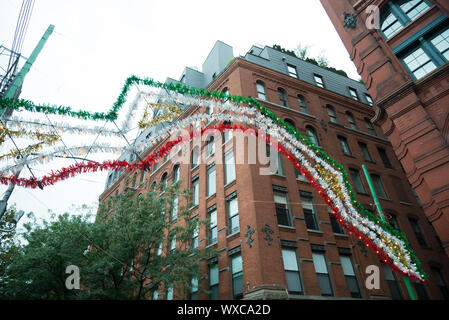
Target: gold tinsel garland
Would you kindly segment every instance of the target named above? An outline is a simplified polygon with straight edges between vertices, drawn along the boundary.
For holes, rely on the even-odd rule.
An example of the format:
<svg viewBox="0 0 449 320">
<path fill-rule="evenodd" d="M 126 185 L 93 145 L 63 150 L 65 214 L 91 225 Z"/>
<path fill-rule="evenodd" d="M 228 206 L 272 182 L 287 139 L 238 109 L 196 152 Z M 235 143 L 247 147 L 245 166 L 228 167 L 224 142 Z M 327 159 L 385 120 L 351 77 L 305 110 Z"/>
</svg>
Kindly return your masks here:
<svg viewBox="0 0 449 320">
<path fill-rule="evenodd" d="M 182 109 L 178 106 L 173 105 L 169 105 L 149 103 L 146 107 L 144 113 L 143 117 L 138 123 L 140 128 L 143 129 L 156 125 L 163 122 L 169 121 L 178 116 L 182 114 Z M 152 118 L 152 120 L 148 121 L 147 120 L 149 116 L 148 108 L 150 107 L 154 110 L 159 110 L 161 109 L 167 111 L 168 113 Z"/>
</svg>

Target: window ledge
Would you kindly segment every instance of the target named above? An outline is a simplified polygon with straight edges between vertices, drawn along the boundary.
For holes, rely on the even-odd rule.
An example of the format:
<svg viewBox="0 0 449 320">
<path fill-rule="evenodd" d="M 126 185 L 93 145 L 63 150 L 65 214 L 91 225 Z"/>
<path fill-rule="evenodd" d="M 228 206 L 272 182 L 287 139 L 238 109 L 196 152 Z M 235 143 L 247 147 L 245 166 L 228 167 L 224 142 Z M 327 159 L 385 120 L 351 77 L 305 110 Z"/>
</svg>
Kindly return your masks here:
<svg viewBox="0 0 449 320">
<path fill-rule="evenodd" d="M 217 195 L 216 194 L 217 193 L 212 194 L 208 196 L 207 196 L 205 200 L 208 201 L 208 200 L 213 198 Z"/>
<path fill-rule="evenodd" d="M 282 225 L 278 225 L 279 228 L 289 229 L 292 230 L 296 230 L 296 228 L 292 226 Z"/>
<path fill-rule="evenodd" d="M 339 233 L 334 233 L 334 236 L 336 236 L 348 238 L 348 235 L 347 234 Z"/>
<path fill-rule="evenodd" d="M 240 235 L 240 231 L 240 230 L 233 233 L 226 236 L 226 239 L 228 239 L 238 236 L 236 235 Z"/>
<path fill-rule="evenodd" d="M 224 189 L 226 189 L 230 186 L 235 184 L 236 183 L 236 179 L 235 179 L 230 182 L 224 185 Z"/>
<path fill-rule="evenodd" d="M 214 242 L 214 243 L 209 244 L 205 247 L 208 248 L 218 245 L 216 244 L 219 242 Z"/>
<path fill-rule="evenodd" d="M 324 234 L 323 231 L 310 229 L 307 229 L 307 232 L 320 234 Z"/>
<path fill-rule="evenodd" d="M 409 202 L 406 202 L 400 201 L 400 205 L 401 204 L 409 206 L 413 206 L 413 204 Z"/>
</svg>

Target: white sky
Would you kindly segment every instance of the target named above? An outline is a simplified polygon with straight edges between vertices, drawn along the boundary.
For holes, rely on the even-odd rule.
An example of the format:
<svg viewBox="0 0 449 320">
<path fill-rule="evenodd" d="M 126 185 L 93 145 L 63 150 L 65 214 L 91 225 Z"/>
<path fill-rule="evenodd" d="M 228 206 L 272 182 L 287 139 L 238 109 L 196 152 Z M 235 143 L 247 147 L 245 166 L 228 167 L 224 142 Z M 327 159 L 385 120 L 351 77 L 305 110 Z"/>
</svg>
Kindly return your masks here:
<svg viewBox="0 0 449 320">
<path fill-rule="evenodd" d="M 253 44 L 268 45 L 278 44 L 287 49 L 293 49 L 299 44 L 310 45 L 312 56 L 322 53 L 328 58 L 331 66 L 345 70 L 351 78 L 360 79 L 348 54 L 323 8 L 318 0 L 280 0 L 272 1 L 260 0 L 196 1 L 167 1 L 131 0 L 127 1 L 103 0 L 36 0 L 21 54 L 28 57 L 50 24 L 55 25 L 55 30 L 47 42 L 25 80 L 21 97 L 37 103 L 49 103 L 70 106 L 75 110 L 81 109 L 104 112 L 108 110 L 117 98 L 126 78 L 133 74 L 162 81 L 169 77 L 178 79 L 185 66 L 196 66 L 201 70 L 202 63 L 218 39 L 233 47 L 235 56 L 244 55 Z M 85 174 L 58 183 L 54 186 L 33 190 L 16 187 L 9 201 L 27 212 L 33 211 L 38 218 L 49 218 L 48 208 L 59 214 L 71 209 L 72 205 L 94 205 L 103 191 L 106 179 L 106 172 L 96 174 Z M 11 47 L 22 0 L 0 0 L 0 45 Z M 71 164 L 74 160 L 62 160 L 54 163 L 55 169 Z M 35 175 L 40 176 L 46 173 L 37 166 L 33 166 Z M 6 188 L 2 186 L 0 190 L 1 195 Z M 19 226 L 28 220 L 24 217 Z"/>
</svg>

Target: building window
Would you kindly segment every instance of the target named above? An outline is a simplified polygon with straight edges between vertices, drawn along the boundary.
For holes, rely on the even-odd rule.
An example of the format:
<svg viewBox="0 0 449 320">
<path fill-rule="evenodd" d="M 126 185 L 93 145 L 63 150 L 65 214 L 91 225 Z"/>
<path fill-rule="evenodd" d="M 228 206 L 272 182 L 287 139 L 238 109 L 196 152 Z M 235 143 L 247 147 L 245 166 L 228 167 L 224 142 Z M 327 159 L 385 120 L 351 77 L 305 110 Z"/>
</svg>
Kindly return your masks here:
<svg viewBox="0 0 449 320">
<path fill-rule="evenodd" d="M 272 166 L 271 161 L 271 156 L 272 152 L 275 152 L 277 155 L 276 163 L 276 167 L 272 169 L 276 169 L 276 171 L 270 171 L 270 174 L 275 174 L 283 176 L 283 169 L 282 164 L 281 153 L 276 150 L 276 149 L 272 147 L 268 144 L 266 144 L 266 154 L 268 159 L 269 157 L 270 161 L 270 170 Z"/>
<path fill-rule="evenodd" d="M 295 164 L 294 167 L 296 175 L 296 179 L 301 181 L 304 182 L 309 182 L 305 176 L 300 172 L 296 166 Z"/>
<path fill-rule="evenodd" d="M 207 141 L 206 148 L 207 156 L 210 156 L 214 154 L 215 152 L 215 147 L 214 136 L 212 135 L 210 136 L 209 136 Z"/>
<path fill-rule="evenodd" d="M 193 196 L 192 203 L 193 201 L 193 206 L 195 206 L 199 204 L 199 178 L 197 174 L 192 180 L 192 186 Z"/>
<path fill-rule="evenodd" d="M 362 298 L 361 291 L 356 276 L 352 261 L 351 256 L 347 255 L 340 255 L 340 259 L 343 271 L 346 281 L 349 290 L 352 298 Z"/>
<path fill-rule="evenodd" d="M 207 113 L 208 115 L 212 115 L 214 112 L 213 108 L 214 107 L 211 106 L 207 107 Z"/>
<path fill-rule="evenodd" d="M 328 115 L 330 119 L 330 122 L 339 124 L 338 120 L 335 110 L 332 106 L 328 105 L 327 104 L 327 109 Z"/>
<path fill-rule="evenodd" d="M 166 299 L 169 300 L 173 300 L 173 287 L 172 285 L 168 287 L 167 292 Z"/>
<path fill-rule="evenodd" d="M 242 258 L 240 253 L 232 256 L 231 259 L 232 284 L 232 298 L 237 300 L 238 299 L 242 299 L 243 297 L 243 271 Z"/>
<path fill-rule="evenodd" d="M 372 105 L 374 104 L 372 98 L 369 94 L 365 94 L 365 97 L 367 101 L 370 106 L 374 106 Z"/>
<path fill-rule="evenodd" d="M 352 156 L 351 149 L 350 151 L 349 145 L 346 138 L 341 136 L 337 136 L 337 137 L 340 142 L 342 148 L 343 154 L 350 156 Z"/>
<path fill-rule="evenodd" d="M 338 223 L 337 219 L 328 206 L 327 208 L 329 215 L 332 229 L 333 233 L 338 234 L 345 234 L 345 232 L 342 226 Z"/>
<path fill-rule="evenodd" d="M 405 64 L 411 73 L 417 80 L 420 79 L 431 72 L 437 68 L 435 64 L 428 55 L 422 48 L 419 48 L 407 55 L 402 59 Z"/>
<path fill-rule="evenodd" d="M 403 0 L 399 1 L 392 1 L 388 2 L 388 8 L 382 12 L 380 24 L 382 33 L 386 39 L 390 38 L 404 27 L 417 18 L 430 8 L 430 3 L 426 0 Z"/>
<path fill-rule="evenodd" d="M 448 28 L 439 34 L 430 41 L 432 44 L 445 59 L 449 61 L 449 28 Z"/>
<path fill-rule="evenodd" d="M 324 88 L 324 86 L 323 77 L 320 75 L 314 74 L 314 78 L 316 85 L 322 88 Z"/>
<path fill-rule="evenodd" d="M 225 153 L 224 157 L 225 167 L 224 166 L 225 174 L 225 185 L 226 185 L 235 180 L 236 176 L 235 169 L 235 162 L 233 149 L 231 149 Z"/>
<path fill-rule="evenodd" d="M 176 194 L 173 199 L 171 214 L 171 221 L 173 221 L 177 219 L 178 213 L 178 205 L 179 199 L 178 194 Z"/>
<path fill-rule="evenodd" d="M 233 135 L 231 130 L 227 129 L 228 130 L 223 131 L 222 136 L 222 143 L 224 144 L 232 139 Z M 222 124 L 226 125 L 230 125 L 232 124 L 228 121 L 226 121 Z"/>
<path fill-rule="evenodd" d="M 365 143 L 361 142 L 358 142 L 358 144 L 360 148 L 362 155 L 365 161 L 372 162 L 373 162 L 372 158 L 369 151 L 368 147 Z"/>
<path fill-rule="evenodd" d="M 431 270 L 436 280 L 436 283 L 440 289 L 445 300 L 449 300 L 449 290 L 447 285 L 442 276 L 440 269 L 435 267 L 431 267 Z"/>
<path fill-rule="evenodd" d="M 346 111 L 346 116 L 349 123 L 350 124 L 350 128 L 354 130 L 358 130 L 358 128 L 354 118 L 352 114 L 353 113 L 347 112 Z"/>
<path fill-rule="evenodd" d="M 391 226 L 393 226 L 396 230 L 400 231 L 401 230 L 396 216 L 392 214 L 388 214 L 387 217 L 388 220 Z"/>
<path fill-rule="evenodd" d="M 176 234 L 173 234 L 171 239 L 170 241 L 169 254 L 173 254 L 176 248 Z"/>
<path fill-rule="evenodd" d="M 416 292 L 419 300 L 429 300 L 429 297 L 425 288 L 423 284 L 418 282 L 415 279 L 413 282 L 415 289 Z"/>
<path fill-rule="evenodd" d="M 280 88 L 278 88 L 278 93 L 281 106 L 282 105 L 286 107 L 288 107 L 287 95 L 284 89 Z"/>
<path fill-rule="evenodd" d="M 209 224 L 208 231 L 208 245 L 217 243 L 217 235 L 218 237 L 217 229 L 217 214 L 216 205 L 215 205 L 207 209 L 208 213 Z"/>
<path fill-rule="evenodd" d="M 199 162 L 199 149 L 197 145 L 196 148 L 195 146 L 192 152 L 192 169 L 196 168 L 198 166 Z"/>
<path fill-rule="evenodd" d="M 401 291 L 399 285 L 395 276 L 392 271 L 387 265 L 382 262 L 382 267 L 388 286 L 390 290 L 391 294 L 393 300 L 401 300 L 403 299 Z"/>
<path fill-rule="evenodd" d="M 156 171 L 158 168 L 159 163 L 159 159 L 158 158 L 154 164 L 154 168 L 153 171 Z"/>
<path fill-rule="evenodd" d="M 289 76 L 296 78 L 298 78 L 297 71 L 296 67 L 292 65 L 288 64 L 287 63 L 287 67 Z"/>
<path fill-rule="evenodd" d="M 386 168 L 393 168 L 385 150 L 385 149 L 378 147 L 377 149 L 380 157 L 383 163 Z"/>
<path fill-rule="evenodd" d="M 229 95 L 229 89 L 226 87 L 222 89 L 222 91 L 225 95 Z"/>
<path fill-rule="evenodd" d="M 298 104 L 300 108 L 300 111 L 304 113 L 309 113 L 306 102 L 305 98 L 301 95 L 298 95 Z"/>
<path fill-rule="evenodd" d="M 214 163 L 210 165 L 209 165 L 207 169 L 207 196 L 210 196 L 216 193 L 216 168 Z"/>
<path fill-rule="evenodd" d="M 260 81 L 256 81 L 256 86 L 257 90 L 258 98 L 263 100 L 267 100 L 265 88 L 264 83 Z"/>
<path fill-rule="evenodd" d="M 418 242 L 421 247 L 428 248 L 428 246 L 424 238 L 424 236 L 421 230 L 417 220 L 410 218 L 409 217 L 409 221 L 411 225 L 413 232 L 414 232 Z"/>
<path fill-rule="evenodd" d="M 362 180 L 359 171 L 355 169 L 351 168 L 350 167 L 349 172 L 351 177 L 353 181 L 354 186 L 357 193 L 366 194 L 366 191 L 362 182 Z"/>
<path fill-rule="evenodd" d="M 229 234 L 233 234 L 239 232 L 240 228 L 239 219 L 238 204 L 238 200 L 236 194 L 234 194 L 229 197 L 227 197 L 226 204 L 228 219 L 228 232 Z"/>
<path fill-rule="evenodd" d="M 303 294 L 303 290 L 301 282 L 300 274 L 297 257 L 295 249 L 287 248 L 282 248 L 282 256 L 287 285 L 289 293 L 296 294 Z"/>
<path fill-rule="evenodd" d="M 193 221 L 196 224 L 195 229 L 193 233 L 192 238 L 190 244 L 190 249 L 192 250 L 196 250 L 198 247 L 198 234 L 199 229 L 198 224 L 198 219 L 195 217 Z"/>
<path fill-rule="evenodd" d="M 371 179 L 374 185 L 375 189 L 376 192 L 379 197 L 379 198 L 388 200 L 389 199 L 386 193 L 381 180 L 380 176 L 379 176 L 375 174 L 371 174 Z"/>
<path fill-rule="evenodd" d="M 275 190 L 274 193 L 274 198 L 275 208 L 278 225 L 289 226 L 291 226 L 291 219 L 288 205 L 288 201 L 287 192 L 284 192 L 279 190 Z"/>
<path fill-rule="evenodd" d="M 357 101 L 359 101 L 359 99 L 356 89 L 352 88 L 349 88 L 349 90 L 351 98 Z"/>
<path fill-rule="evenodd" d="M 322 296 L 334 296 L 333 291 L 329 274 L 325 257 L 324 253 L 319 251 L 312 251 L 313 262 L 318 281 Z"/>
<path fill-rule="evenodd" d="M 158 290 L 157 288 L 153 291 L 152 300 L 158 300 L 158 293 L 159 295 Z"/>
<path fill-rule="evenodd" d="M 196 277 L 191 279 L 190 300 L 198 300 L 198 280 Z"/>
<path fill-rule="evenodd" d="M 167 178 L 168 174 L 166 173 L 164 173 L 162 177 L 161 184 L 161 191 L 164 192 L 165 192 L 167 185 Z"/>
<path fill-rule="evenodd" d="M 216 261 L 209 263 L 209 291 L 210 291 L 209 295 L 209 299 L 212 300 L 218 300 L 219 298 L 219 276 L 218 261 L 214 260 Z"/>
<path fill-rule="evenodd" d="M 173 183 L 175 183 L 179 180 L 180 172 L 180 166 L 181 165 L 177 164 L 174 166 L 173 173 Z"/>
<path fill-rule="evenodd" d="M 369 119 L 368 118 L 364 118 L 365 123 L 369 133 L 370 134 L 374 136 L 377 136 L 376 132 L 373 125 Z"/>
<path fill-rule="evenodd" d="M 306 129 L 307 135 L 310 141 L 317 146 L 320 146 L 319 140 L 315 130 L 314 128 L 310 126 L 306 126 Z"/>
<path fill-rule="evenodd" d="M 302 207 L 306 224 L 307 229 L 310 230 L 319 230 L 319 226 L 318 224 L 317 217 L 315 209 L 313 202 L 313 197 L 311 192 L 300 191 L 300 195 Z"/>
</svg>

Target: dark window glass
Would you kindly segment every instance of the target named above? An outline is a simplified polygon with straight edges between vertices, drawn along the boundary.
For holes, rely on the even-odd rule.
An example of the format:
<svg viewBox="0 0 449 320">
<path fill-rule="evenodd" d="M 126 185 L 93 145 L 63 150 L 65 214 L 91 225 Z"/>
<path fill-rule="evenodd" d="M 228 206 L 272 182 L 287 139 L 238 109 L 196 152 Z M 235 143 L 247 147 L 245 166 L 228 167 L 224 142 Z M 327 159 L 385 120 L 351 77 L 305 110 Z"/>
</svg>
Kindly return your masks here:
<svg viewBox="0 0 449 320">
<path fill-rule="evenodd" d="M 267 100 L 265 88 L 264 83 L 260 81 L 256 81 L 256 86 L 257 90 L 258 98 L 263 100 Z"/>
<path fill-rule="evenodd" d="M 288 107 L 287 95 L 284 89 L 280 88 L 278 88 L 278 92 L 279 96 L 280 104 L 286 107 Z"/>
<path fill-rule="evenodd" d="M 321 292 L 322 296 L 332 296 L 334 295 L 328 270 L 325 256 L 323 252 L 319 252 L 313 251 L 312 254 L 314 266 L 316 273 L 318 282 Z"/>
<path fill-rule="evenodd" d="M 292 226 L 291 225 L 291 221 L 288 203 L 287 193 L 278 191 L 274 191 L 274 198 L 276 214 L 278 225 Z"/>
<path fill-rule="evenodd" d="M 372 158 L 369 151 L 368 147 L 365 143 L 361 142 L 358 142 L 362 155 L 365 161 L 373 162 Z"/>
<path fill-rule="evenodd" d="M 243 270 L 241 254 L 238 254 L 231 257 L 231 261 L 232 283 L 232 298 L 235 299 L 242 299 L 243 297 Z"/>
<path fill-rule="evenodd" d="M 334 123 L 338 123 L 338 119 L 334 108 L 328 105 L 327 108 L 328 115 L 330 119 L 330 122 Z"/>
<path fill-rule="evenodd" d="M 402 300 L 403 298 L 399 285 L 395 276 L 392 271 L 388 266 L 383 263 L 382 262 L 383 273 L 384 271 L 385 278 L 389 287 L 392 297 L 393 300 Z"/>
<path fill-rule="evenodd" d="M 300 109 L 300 111 L 305 113 L 309 113 L 306 102 L 305 98 L 301 95 L 298 95 L 298 102 Z"/>
<path fill-rule="evenodd" d="M 298 264 L 297 259 L 296 250 L 289 248 L 282 248 L 282 256 L 287 284 L 288 290 L 290 293 L 297 294 L 302 294 L 303 292 Z"/>
<path fill-rule="evenodd" d="M 449 300 L 449 290 L 447 285 L 443 278 L 443 277 L 439 268 L 433 267 L 431 267 L 432 272 L 435 278 L 436 283 L 440 289 L 445 300 Z"/>
<path fill-rule="evenodd" d="M 361 193 L 366 193 L 366 191 L 362 182 L 361 177 L 358 170 L 350 168 L 349 170 L 351 177 L 353 181 L 356 192 Z"/>
<path fill-rule="evenodd" d="M 418 242 L 421 247 L 427 248 L 428 246 L 426 242 L 423 234 L 421 230 L 417 220 L 410 218 L 409 217 L 409 221 L 414 232 Z"/>
<path fill-rule="evenodd" d="M 319 140 L 315 130 L 314 128 L 310 126 L 306 126 L 306 129 L 307 135 L 310 141 L 316 145 L 316 146 L 320 146 Z"/>
<path fill-rule="evenodd" d="M 346 112 L 346 116 L 350 125 L 351 129 L 358 130 L 358 129 L 357 125 L 353 116 L 350 112 Z"/>
<path fill-rule="evenodd" d="M 341 136 L 338 136 L 338 138 L 340 142 L 342 149 L 342 150 L 345 155 L 352 156 L 352 154 L 348 143 L 346 138 Z"/>
<path fill-rule="evenodd" d="M 383 163 L 386 168 L 393 168 L 385 150 L 385 149 L 378 147 L 377 149 Z"/>
<path fill-rule="evenodd" d="M 218 262 L 214 262 L 213 264 L 209 264 L 209 291 L 210 289 L 209 298 L 211 300 L 218 300 L 219 298 L 219 275 Z"/>
<path fill-rule="evenodd" d="M 349 290 L 351 294 L 351 297 L 356 298 L 362 298 L 362 297 L 360 289 L 355 272 L 352 261 L 351 256 L 347 255 L 341 255 L 340 258 L 343 271 L 346 281 Z"/>
<path fill-rule="evenodd" d="M 300 194 L 301 202 L 307 229 L 314 230 L 319 230 L 318 220 L 313 202 L 313 197 L 311 193 L 301 191 Z"/>
<path fill-rule="evenodd" d="M 378 175 L 372 174 L 371 175 L 371 179 L 374 185 L 376 191 L 379 198 L 386 199 L 388 199 L 388 197 L 383 186 L 381 179 Z"/>
</svg>

